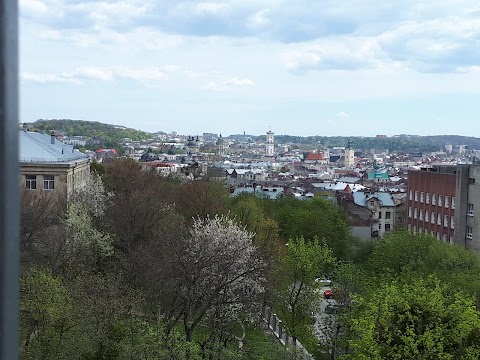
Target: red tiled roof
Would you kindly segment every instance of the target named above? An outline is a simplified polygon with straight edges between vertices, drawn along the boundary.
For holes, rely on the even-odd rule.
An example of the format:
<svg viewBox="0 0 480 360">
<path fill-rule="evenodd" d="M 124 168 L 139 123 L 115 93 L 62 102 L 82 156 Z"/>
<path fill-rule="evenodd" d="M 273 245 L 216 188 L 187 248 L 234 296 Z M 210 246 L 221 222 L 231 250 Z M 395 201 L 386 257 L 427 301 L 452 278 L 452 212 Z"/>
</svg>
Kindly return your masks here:
<svg viewBox="0 0 480 360">
<path fill-rule="evenodd" d="M 305 158 L 305 160 L 325 160 L 323 154 L 319 153 L 309 153 Z"/>
</svg>

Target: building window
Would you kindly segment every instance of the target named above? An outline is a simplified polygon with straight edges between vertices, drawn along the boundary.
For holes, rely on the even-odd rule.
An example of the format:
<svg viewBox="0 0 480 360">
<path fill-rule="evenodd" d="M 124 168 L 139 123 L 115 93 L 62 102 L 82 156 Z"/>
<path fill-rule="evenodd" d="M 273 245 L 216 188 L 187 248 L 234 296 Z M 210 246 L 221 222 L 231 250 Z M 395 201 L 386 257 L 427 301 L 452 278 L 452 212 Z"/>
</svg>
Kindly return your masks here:
<svg viewBox="0 0 480 360">
<path fill-rule="evenodd" d="M 413 229 L 413 233 L 416 234 L 417 232 L 417 228 L 414 224 Z"/>
<path fill-rule="evenodd" d="M 391 212 L 387 211 L 385 214 L 385 219 L 391 219 Z"/>
<path fill-rule="evenodd" d="M 442 206 L 443 205 L 442 202 L 443 198 L 442 200 L 442 195 L 438 195 L 438 206 Z"/>
<path fill-rule="evenodd" d="M 436 233 L 436 237 L 439 241 L 441 238 L 441 236 L 439 232 Z"/>
<path fill-rule="evenodd" d="M 408 231 L 412 230 L 411 229 L 411 224 L 408 224 L 407 227 Z"/>
<path fill-rule="evenodd" d="M 442 224 L 442 220 L 441 215 L 439 212 L 437 215 L 437 225 L 441 225 Z"/>
<path fill-rule="evenodd" d="M 444 221 L 443 225 L 444 227 L 448 227 L 449 217 L 448 215 L 444 215 Z"/>
<path fill-rule="evenodd" d="M 452 197 L 452 201 L 451 206 L 452 209 L 455 209 L 455 197 Z"/>
<path fill-rule="evenodd" d="M 430 217 L 429 210 L 425 210 L 425 220 L 427 223 L 430 219 Z"/>
<path fill-rule="evenodd" d="M 415 191 L 415 201 L 418 201 L 418 191 Z"/>
<path fill-rule="evenodd" d="M 469 178 L 469 184 L 473 184 L 471 185 L 475 184 L 475 178 Z"/>
<path fill-rule="evenodd" d="M 430 233 L 430 234 L 433 238 L 435 236 L 435 232 L 432 230 Z"/>
<path fill-rule="evenodd" d="M 449 241 L 451 243 L 453 243 L 453 236 L 450 236 Z"/>
<path fill-rule="evenodd" d="M 382 213 L 380 210 L 378 214 L 378 219 L 381 219 L 382 217 Z"/>
<path fill-rule="evenodd" d="M 467 215 L 469 216 L 473 216 L 474 214 L 474 205 L 470 203 L 468 203 L 467 208 Z"/>
<path fill-rule="evenodd" d="M 431 223 L 434 224 L 435 222 L 435 212 L 432 211 L 431 214 Z"/>
<path fill-rule="evenodd" d="M 436 205 L 436 194 L 432 194 L 432 205 Z"/>
<path fill-rule="evenodd" d="M 424 192 L 421 192 L 420 195 L 420 202 L 423 203 L 424 201 Z"/>
<path fill-rule="evenodd" d="M 442 240 L 445 241 L 447 241 L 447 235 L 445 234 L 442 235 Z"/>
<path fill-rule="evenodd" d="M 386 225 L 385 223 L 385 231 L 390 231 L 391 229 L 391 225 L 387 223 Z"/>
<path fill-rule="evenodd" d="M 26 175 L 25 178 L 26 179 L 25 186 L 26 190 L 36 190 L 36 175 Z"/>
<path fill-rule="evenodd" d="M 450 223 L 451 230 L 452 229 L 454 229 L 454 216 L 451 216 Z"/>
<path fill-rule="evenodd" d="M 449 196 L 445 196 L 445 208 L 449 208 L 450 204 L 449 203 Z"/>
<path fill-rule="evenodd" d="M 472 239 L 473 237 L 473 228 L 468 226 L 466 228 L 466 238 L 468 239 Z"/>
<path fill-rule="evenodd" d="M 419 212 L 419 220 L 422 221 L 423 221 L 423 209 L 420 209 Z"/>
<path fill-rule="evenodd" d="M 417 218 L 418 209 L 416 208 L 414 208 L 414 219 L 418 219 Z"/>
<path fill-rule="evenodd" d="M 413 200 L 413 190 L 410 190 L 409 193 L 409 200 Z"/>
<path fill-rule="evenodd" d="M 44 175 L 43 178 L 43 186 L 44 190 L 54 190 L 54 176 L 52 175 Z"/>
<path fill-rule="evenodd" d="M 409 207 L 408 212 L 408 217 L 411 218 L 412 218 L 412 207 Z"/>
<path fill-rule="evenodd" d="M 370 201 L 370 206 L 374 207 L 373 206 L 375 205 L 375 202 L 374 201 Z"/>
<path fill-rule="evenodd" d="M 426 204 L 430 204 L 430 193 L 427 193 L 426 196 Z"/>
</svg>

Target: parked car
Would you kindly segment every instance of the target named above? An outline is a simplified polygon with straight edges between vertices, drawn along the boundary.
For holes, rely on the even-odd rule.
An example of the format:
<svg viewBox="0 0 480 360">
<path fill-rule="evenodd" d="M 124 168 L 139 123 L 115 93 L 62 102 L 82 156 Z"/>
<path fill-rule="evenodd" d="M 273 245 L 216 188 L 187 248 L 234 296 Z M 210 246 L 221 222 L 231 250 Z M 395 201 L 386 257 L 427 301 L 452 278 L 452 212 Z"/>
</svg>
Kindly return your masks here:
<svg viewBox="0 0 480 360">
<path fill-rule="evenodd" d="M 323 294 L 326 299 L 333 299 L 333 291 L 329 289 L 327 290 L 325 290 Z"/>
<path fill-rule="evenodd" d="M 318 278 L 314 280 L 316 281 L 315 282 L 321 285 L 322 286 L 331 286 L 332 282 L 330 279 L 322 278 Z"/>
</svg>

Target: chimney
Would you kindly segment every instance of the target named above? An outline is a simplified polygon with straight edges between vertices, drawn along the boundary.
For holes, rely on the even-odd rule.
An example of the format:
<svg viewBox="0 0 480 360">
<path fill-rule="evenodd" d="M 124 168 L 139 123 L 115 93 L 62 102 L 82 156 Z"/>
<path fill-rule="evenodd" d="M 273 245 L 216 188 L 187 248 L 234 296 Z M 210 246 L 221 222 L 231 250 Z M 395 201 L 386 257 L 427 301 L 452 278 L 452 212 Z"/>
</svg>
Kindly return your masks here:
<svg viewBox="0 0 480 360">
<path fill-rule="evenodd" d="M 55 136 L 52 132 L 51 137 L 51 144 L 55 144 Z"/>
<path fill-rule="evenodd" d="M 45 127 L 42 125 L 40 125 L 40 132 L 41 134 L 45 134 Z"/>
<path fill-rule="evenodd" d="M 28 123 L 23 123 L 23 131 L 26 132 L 28 131 L 27 124 Z"/>
</svg>

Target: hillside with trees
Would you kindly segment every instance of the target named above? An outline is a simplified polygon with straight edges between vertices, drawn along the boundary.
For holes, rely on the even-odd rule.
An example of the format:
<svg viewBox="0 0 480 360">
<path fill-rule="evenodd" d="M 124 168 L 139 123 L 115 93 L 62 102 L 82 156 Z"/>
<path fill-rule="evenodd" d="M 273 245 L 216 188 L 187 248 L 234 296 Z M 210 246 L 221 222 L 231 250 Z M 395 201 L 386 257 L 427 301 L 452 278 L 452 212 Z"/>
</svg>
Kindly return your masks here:
<svg viewBox="0 0 480 360">
<path fill-rule="evenodd" d="M 106 140 L 106 147 L 118 147 L 123 141 L 126 138 L 136 141 L 152 138 L 152 134 L 145 132 L 122 126 L 108 124 L 94 121 L 90 121 L 63 119 L 55 119 L 47 120 L 41 119 L 27 125 L 32 130 L 44 129 L 58 131 L 62 133 L 66 136 L 84 136 L 90 138 L 100 138 Z"/>
</svg>

